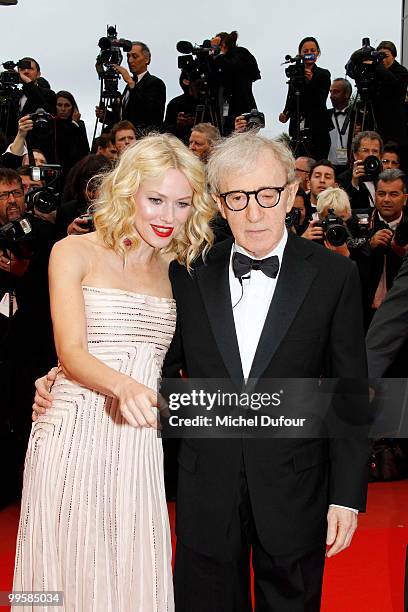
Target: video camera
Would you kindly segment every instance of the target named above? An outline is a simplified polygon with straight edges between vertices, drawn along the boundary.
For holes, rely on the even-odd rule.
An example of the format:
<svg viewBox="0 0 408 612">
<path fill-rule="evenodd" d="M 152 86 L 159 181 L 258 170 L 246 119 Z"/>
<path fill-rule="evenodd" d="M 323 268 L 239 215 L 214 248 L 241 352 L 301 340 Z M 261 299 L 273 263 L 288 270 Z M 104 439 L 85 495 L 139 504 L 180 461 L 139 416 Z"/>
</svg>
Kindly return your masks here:
<svg viewBox="0 0 408 612">
<path fill-rule="evenodd" d="M 0 73 L 0 88 L 11 88 L 15 87 L 21 83 L 20 75 L 16 69 L 21 70 L 27 68 L 31 68 L 31 62 L 28 60 L 20 60 L 16 63 L 10 60 L 3 63 L 2 64 L 5 70 Z"/>
<path fill-rule="evenodd" d="M 117 39 L 117 33 L 116 26 L 107 26 L 107 36 L 100 38 L 98 45 L 101 51 L 97 57 L 96 64 L 99 76 L 103 83 L 103 90 L 101 94 L 101 99 L 114 97 L 118 90 L 118 83 L 120 76 L 114 68 L 114 65 L 120 65 L 123 60 L 123 55 L 121 51 L 130 52 L 132 45 L 131 41 L 126 39 Z"/>
<path fill-rule="evenodd" d="M 44 181 L 46 185 L 34 189 L 28 192 L 25 199 L 28 211 L 34 212 L 34 208 L 40 212 L 45 214 L 53 211 L 60 205 L 60 188 L 61 166 L 53 164 L 38 166 L 30 166 L 31 180 L 40 181 Z"/>
<path fill-rule="evenodd" d="M 285 62 L 281 65 L 288 64 L 295 64 L 289 66 L 285 69 L 285 73 L 288 78 L 290 83 L 304 83 L 304 61 L 312 61 L 316 59 L 314 52 L 309 54 L 301 55 L 297 55 L 293 57 L 287 54 L 285 57 Z"/>
<path fill-rule="evenodd" d="M 353 52 L 345 67 L 346 71 L 346 75 L 353 79 L 360 94 L 369 93 L 373 92 L 375 80 L 375 69 L 376 65 L 380 64 L 385 57 L 385 52 L 376 51 L 370 44 L 370 38 L 363 38 L 361 48 Z M 367 61 L 372 62 L 368 64 Z"/>
<path fill-rule="evenodd" d="M 218 47 L 211 47 L 211 40 L 204 40 L 202 45 L 194 45 L 188 41 L 181 41 L 177 42 L 176 47 L 177 51 L 183 55 L 178 58 L 178 68 L 182 70 L 190 82 L 196 86 L 196 92 L 198 98 L 210 97 L 211 93 L 211 88 L 213 84 L 213 58 L 217 56 L 220 51 Z"/>
</svg>

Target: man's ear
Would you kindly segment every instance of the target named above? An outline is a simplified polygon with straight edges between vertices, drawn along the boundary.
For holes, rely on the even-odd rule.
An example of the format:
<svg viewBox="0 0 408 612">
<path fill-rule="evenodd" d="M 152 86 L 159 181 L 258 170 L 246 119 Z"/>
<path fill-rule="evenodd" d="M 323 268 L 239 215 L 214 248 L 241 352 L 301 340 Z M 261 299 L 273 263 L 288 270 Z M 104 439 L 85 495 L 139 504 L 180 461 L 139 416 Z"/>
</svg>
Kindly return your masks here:
<svg viewBox="0 0 408 612">
<path fill-rule="evenodd" d="M 213 199 L 219 211 L 219 212 L 224 219 L 226 219 L 226 216 L 223 204 L 220 197 L 214 194 L 210 194 Z"/>
<path fill-rule="evenodd" d="M 286 212 L 288 212 L 292 209 L 296 195 L 299 186 L 298 182 L 290 183 L 287 187 L 288 192 L 288 196 L 286 206 Z"/>
</svg>

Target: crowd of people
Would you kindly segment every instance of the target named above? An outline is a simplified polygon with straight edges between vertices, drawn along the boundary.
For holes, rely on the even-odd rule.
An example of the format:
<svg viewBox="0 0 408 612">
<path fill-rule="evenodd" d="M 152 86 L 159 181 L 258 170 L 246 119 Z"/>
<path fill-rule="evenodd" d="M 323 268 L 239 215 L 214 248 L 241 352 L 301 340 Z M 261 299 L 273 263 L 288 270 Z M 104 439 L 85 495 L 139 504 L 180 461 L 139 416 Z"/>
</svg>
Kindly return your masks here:
<svg viewBox="0 0 408 612">
<path fill-rule="evenodd" d="M 66 551 L 67 573 L 51 575 L 47 584 L 51 590 L 65 583 L 68 601 L 82 601 L 78 609 L 104 606 L 114 610 L 156 610 L 174 609 L 162 470 L 161 442 L 156 435 L 155 396 L 151 390 L 164 362 L 165 373 L 200 378 L 222 377 L 242 380 L 252 376 L 366 377 L 364 337 L 399 273 L 408 252 L 407 121 L 405 111 L 408 71 L 397 62 L 395 44 L 386 40 L 359 58 L 371 87 L 367 94 L 357 76 L 357 101 L 353 103 L 351 82 L 315 65 L 321 50 L 314 36 L 301 40 L 280 121 L 289 123 L 289 145 L 263 137 L 256 126 L 248 130 L 248 116 L 256 107 L 251 84 L 261 77 L 254 55 L 237 44 L 237 33 L 220 32 L 211 40 L 221 114 L 201 105 L 200 88 L 186 67 L 180 71 L 181 95 L 166 104 L 166 84 L 148 71 L 152 53 L 144 42 L 134 41 L 127 55 L 128 68 L 113 66 L 126 84 L 124 91 L 94 111 L 104 130 L 90 145 L 74 95 L 68 91 L 53 91 L 35 58 L 24 57 L 18 69 L 21 85 L 6 111 L 0 172 L 0 373 L 6 382 L 2 454 L 14 464 L 5 476 L 3 503 L 19 494 L 21 486 L 16 474 L 23 461 L 30 429 L 34 382 L 59 361 L 52 410 L 59 427 L 59 441 L 49 435 L 41 452 L 43 412 L 51 399 L 44 381 L 34 410 L 19 535 L 15 587 L 27 591 L 26 575 L 34 574 L 34 587 L 44 584 L 44 555 L 55 569 L 62 562 L 58 550 Z M 309 611 L 319 610 L 325 541 L 335 554 L 350 544 L 358 510 L 364 510 L 368 444 L 295 440 L 255 446 L 233 440 L 221 448 L 212 442 L 181 445 L 175 597 L 178 611 L 248 609 L 249 552 L 252 547 L 257 599 L 268 609 L 301 610 L 302 599 L 309 598 Z M 118 541 L 111 527 L 117 516 L 107 499 L 100 505 L 98 486 L 115 498 L 127 528 Z M 287 500 L 299 488 L 300 474 L 318 464 L 320 473 L 303 482 L 304 496 L 285 519 Z M 78 583 L 77 550 L 87 559 L 89 573 L 100 554 L 97 572 L 89 584 Z M 406 365 L 401 345 L 381 375 L 405 377 Z M 265 460 L 275 463 L 286 484 L 255 474 Z M 284 549 L 286 558 L 278 573 L 285 585 L 266 586 L 258 576 L 273 574 Z M 88 488 L 92 518 L 84 518 L 75 487 Z M 67 522 L 50 535 L 42 528 L 56 521 L 52 496 L 58 497 L 59 517 Z M 137 568 L 135 578 L 116 571 L 121 555 Z M 100 475 L 92 461 L 109 444 L 110 454 Z M 270 274 L 262 271 L 262 263 L 277 257 L 281 265 Z M 213 578 L 220 589 L 215 608 L 208 598 Z M 137 492 L 130 508 L 122 495 L 124 486 Z M 280 341 L 269 335 L 267 323 L 282 328 Z M 254 282 L 236 270 L 234 260 L 254 275 Z M 295 456 L 295 475 L 287 475 L 288 456 Z M 34 559 L 30 546 L 52 551 Z M 144 587 L 140 592 L 139 575 L 148 558 Z M 75 406 L 81 426 L 66 411 L 66 405 Z M 43 508 L 39 524 L 32 515 L 32 505 Z M 199 465 L 202 471 L 199 486 L 191 480 Z M 126 423 L 121 450 L 116 432 Z M 143 450 L 135 467 L 132 447 Z M 66 481 L 56 469 L 66 461 Z M 331 460 L 337 467 L 329 477 L 327 467 Z M 227 445 L 231 462 L 222 461 Z M 44 479 L 54 482 L 51 496 Z M 45 460 L 55 471 L 40 469 Z M 75 459 L 67 448 L 75 445 Z M 89 521 L 102 528 L 92 531 Z M 93 579 L 100 587 L 96 598 Z"/>
</svg>

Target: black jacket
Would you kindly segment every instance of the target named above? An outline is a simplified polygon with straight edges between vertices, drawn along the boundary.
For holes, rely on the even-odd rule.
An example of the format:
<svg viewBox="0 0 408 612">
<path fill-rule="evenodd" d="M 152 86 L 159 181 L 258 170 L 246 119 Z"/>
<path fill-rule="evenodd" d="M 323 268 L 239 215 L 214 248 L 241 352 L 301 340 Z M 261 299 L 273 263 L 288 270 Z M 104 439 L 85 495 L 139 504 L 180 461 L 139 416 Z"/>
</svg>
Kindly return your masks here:
<svg viewBox="0 0 408 612">
<path fill-rule="evenodd" d="M 125 88 L 122 97 L 122 119 L 131 121 L 138 131 L 142 133 L 151 130 L 158 130 L 162 127 L 164 115 L 166 98 L 166 88 L 163 81 L 147 72 L 143 77 L 140 82 L 137 83 L 133 89 Z M 127 95 L 129 91 L 129 98 L 124 105 L 124 100 Z"/>
<path fill-rule="evenodd" d="M 179 457 L 179 483 L 177 503 L 177 534 L 183 544 L 203 554 L 223 559 L 233 556 L 228 535 L 228 528 L 237 498 L 241 467 L 244 463 L 255 524 L 261 544 L 271 554 L 290 554 L 315 548 L 324 542 L 327 529 L 326 513 L 330 502 L 364 510 L 369 449 L 368 444 L 356 440 L 286 439 L 186 439 L 181 441 Z M 258 346 L 250 377 L 261 378 L 333 376 L 354 378 L 366 376 L 366 362 L 358 275 L 354 265 L 347 259 L 293 235 L 289 235 L 275 292 Z M 242 388 L 243 377 L 231 303 L 228 277 L 232 239 L 213 246 L 206 263 L 197 262 L 191 276 L 181 264 L 173 262 L 170 267 L 170 278 L 177 303 L 178 319 L 176 333 L 164 363 L 164 376 L 177 376 L 181 367 L 189 378 L 231 380 Z"/>
<path fill-rule="evenodd" d="M 218 55 L 215 59 L 215 68 L 218 82 L 223 88 L 224 97 L 229 101 L 229 116 L 233 118 L 241 114 L 257 108 L 255 100 L 252 91 L 252 83 L 261 78 L 260 72 L 255 57 L 244 47 L 237 46 L 228 51 L 227 53 Z"/>
<path fill-rule="evenodd" d="M 328 116 L 326 103 L 330 88 L 331 80 L 331 76 L 329 71 L 320 67 L 313 65 L 312 69 L 313 75 L 311 80 L 303 79 L 299 86 L 300 95 L 299 102 L 300 118 L 305 120 L 305 128 L 309 129 L 312 139 L 314 134 L 328 134 L 331 126 L 331 122 Z M 295 88 L 290 84 L 285 105 L 284 112 L 289 115 L 290 119 L 289 132 L 292 137 L 296 136 L 297 125 Z"/>
<path fill-rule="evenodd" d="M 375 67 L 375 90 L 373 98 L 373 107 L 378 130 L 384 142 L 392 141 L 402 144 L 407 144 L 407 128 L 405 114 L 405 98 L 407 90 L 408 80 L 408 70 L 395 60 L 389 69 L 385 68 L 382 63 Z"/>
<path fill-rule="evenodd" d="M 338 176 L 338 183 L 347 193 L 349 197 L 352 210 L 353 209 L 368 209 L 373 208 L 374 202 L 364 182 L 360 182 L 359 189 L 356 189 L 352 184 L 352 169 L 350 168 Z"/>
</svg>

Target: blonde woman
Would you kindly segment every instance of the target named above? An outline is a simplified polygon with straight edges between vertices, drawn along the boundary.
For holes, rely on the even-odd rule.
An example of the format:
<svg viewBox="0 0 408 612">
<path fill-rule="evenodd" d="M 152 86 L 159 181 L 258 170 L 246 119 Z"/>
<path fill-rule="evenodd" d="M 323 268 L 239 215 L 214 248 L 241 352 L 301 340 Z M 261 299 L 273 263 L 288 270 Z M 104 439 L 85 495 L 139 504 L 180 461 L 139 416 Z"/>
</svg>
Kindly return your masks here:
<svg viewBox="0 0 408 612">
<path fill-rule="evenodd" d="M 208 223 L 214 211 L 205 190 L 205 177 L 202 163 L 175 137 L 157 134 L 141 140 L 124 153 L 117 167 L 103 179 L 94 217 L 95 233 L 68 237 L 55 245 L 50 260 L 50 292 L 55 341 L 61 367 L 53 389 L 53 406 L 34 423 L 26 459 L 22 505 L 16 555 L 14 591 L 64 591 L 64 609 L 87 612 L 105 610 L 115 612 L 162 612 L 174 610 L 171 569 L 171 545 L 164 489 L 162 447 L 157 432 L 157 396 L 155 390 L 162 363 L 176 327 L 176 309 L 168 276 L 169 252 L 189 268 L 192 261 L 213 243 Z"/>
</svg>

